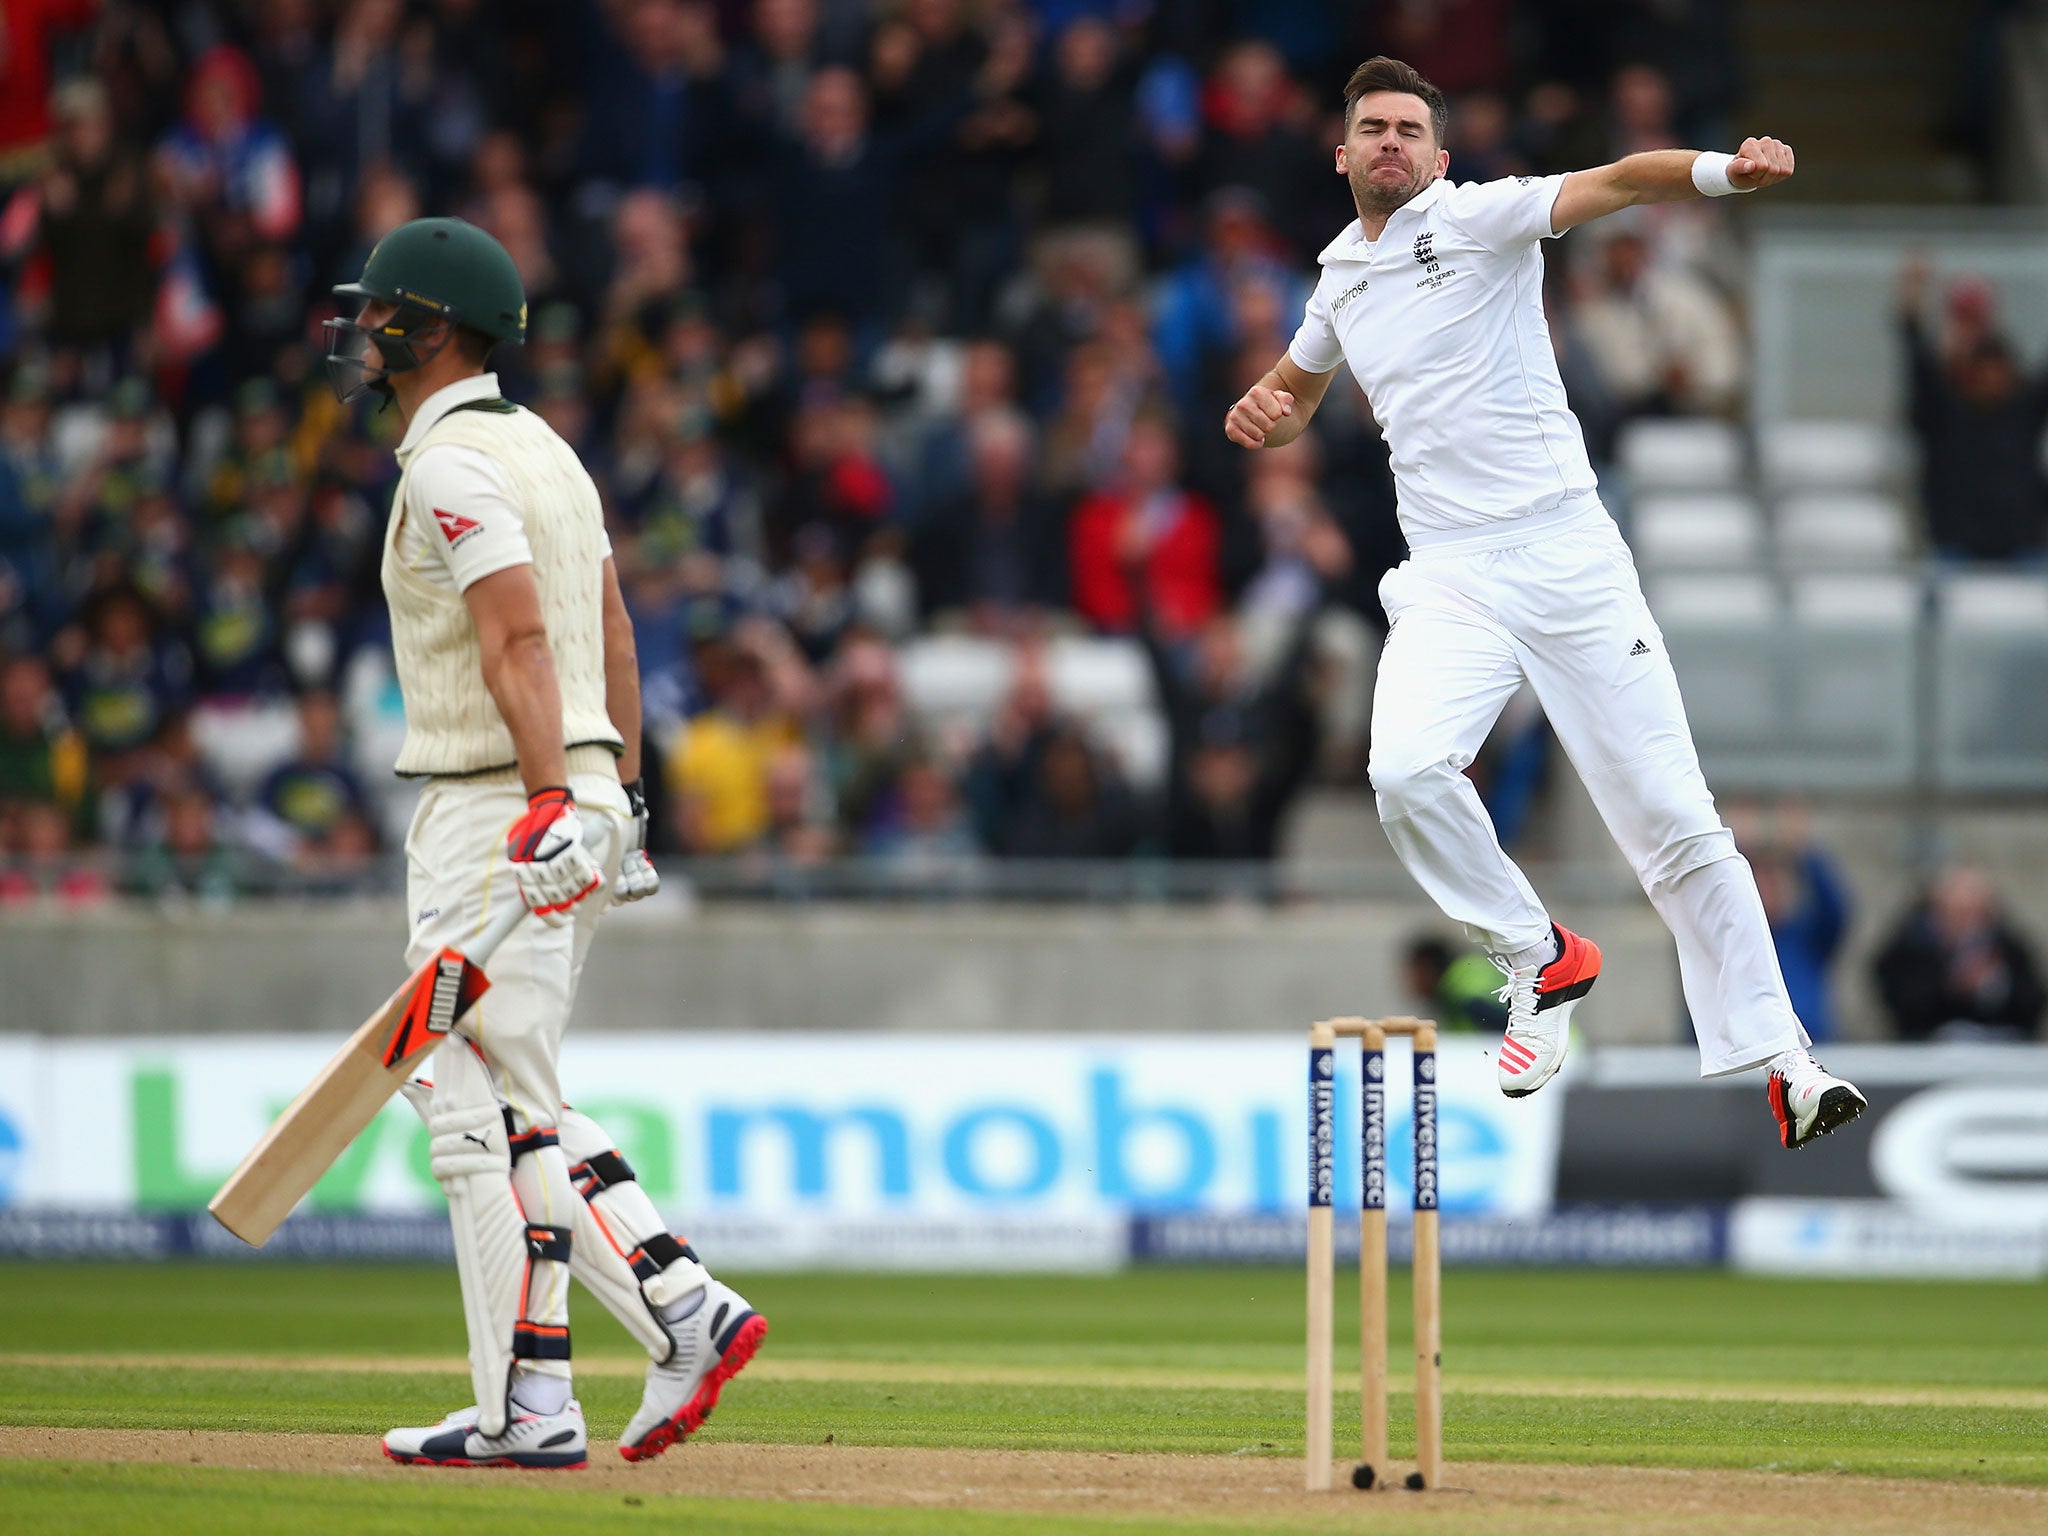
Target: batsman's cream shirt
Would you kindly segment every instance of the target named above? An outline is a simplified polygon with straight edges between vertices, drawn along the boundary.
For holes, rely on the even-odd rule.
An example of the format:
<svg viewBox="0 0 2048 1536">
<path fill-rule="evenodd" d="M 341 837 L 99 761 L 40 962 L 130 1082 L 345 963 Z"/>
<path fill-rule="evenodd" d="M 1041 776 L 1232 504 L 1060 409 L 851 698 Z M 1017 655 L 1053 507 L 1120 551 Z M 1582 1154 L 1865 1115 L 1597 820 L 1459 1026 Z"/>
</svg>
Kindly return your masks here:
<svg viewBox="0 0 2048 1536">
<path fill-rule="evenodd" d="M 458 775 L 508 768 L 517 760 L 510 735 L 484 682 L 480 646 L 462 593 L 477 580 L 517 565 L 532 565 L 562 700 L 565 745 L 619 748 L 622 740 L 606 714 L 603 656 L 603 562 L 611 553 L 597 490 L 575 454 L 539 417 L 499 399 L 496 376 L 487 374 L 442 388 L 421 404 L 397 452 L 402 472 L 395 496 L 381 572 L 391 614 L 394 661 L 405 705 L 407 733 L 396 767 L 401 774 Z"/>
<path fill-rule="evenodd" d="M 1565 178 L 1556 176 L 1453 185 L 1439 179 L 1391 216 L 1378 241 L 1366 241 L 1356 220 L 1318 256 L 1322 273 L 1288 353 L 1298 367 L 1319 375 L 1347 363 L 1389 442 L 1401 525 L 1411 550 L 1507 547 L 1597 511 L 1596 481 L 1558 372 L 1543 308 L 1541 239 L 1551 236 L 1551 211 Z"/>
</svg>

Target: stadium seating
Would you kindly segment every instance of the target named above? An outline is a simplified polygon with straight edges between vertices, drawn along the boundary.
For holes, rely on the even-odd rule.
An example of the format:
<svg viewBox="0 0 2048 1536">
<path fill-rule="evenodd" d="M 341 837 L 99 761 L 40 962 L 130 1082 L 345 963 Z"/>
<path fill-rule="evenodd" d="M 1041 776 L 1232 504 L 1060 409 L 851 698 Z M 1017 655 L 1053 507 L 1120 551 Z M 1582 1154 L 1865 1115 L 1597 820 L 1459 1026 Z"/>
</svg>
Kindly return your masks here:
<svg viewBox="0 0 2048 1536">
<path fill-rule="evenodd" d="M 1966 791 L 2040 791 L 2048 782 L 2048 711 L 2041 706 L 2048 693 L 2048 579 L 2036 575 L 1973 573 L 1948 576 L 1937 587 L 1934 674 L 1934 747 L 1937 776 L 1943 787 Z"/>
<path fill-rule="evenodd" d="M 1874 421 L 1793 421 L 1762 427 L 1757 436 L 1758 471 L 1765 490 L 1774 496 L 1809 489 L 1869 490 L 1886 488 L 1895 482 L 1906 461 L 1900 437 L 1893 429 Z"/>
<path fill-rule="evenodd" d="M 1786 756 L 1776 781 L 1786 787 L 1898 790 L 1913 783 L 1917 755 L 1915 702 L 1922 587 L 1914 577 L 1874 575 L 1800 577 L 1789 582 L 1789 628 L 1780 662 L 1783 687 Z"/>
<path fill-rule="evenodd" d="M 1911 579 L 1879 576 L 1805 578 L 1792 581 L 1786 591 L 1772 576 L 1732 575 L 1671 576 L 1652 585 L 1649 595 L 1685 694 L 1689 718 L 1709 777 L 1722 789 L 1756 791 L 1822 788 L 1897 790 L 1911 783 L 1915 759 L 1913 710 L 1918 590 Z"/>
<path fill-rule="evenodd" d="M 899 656 L 900 674 L 905 694 L 913 709 L 927 721 L 966 717 L 978 723 L 987 719 L 1010 682 L 1013 656 L 1007 647 L 986 639 L 963 636 L 933 636 L 916 640 L 905 646 Z"/>
<path fill-rule="evenodd" d="M 1644 497 L 1637 502 L 1630 525 L 1630 540 L 1640 567 L 1647 571 L 1747 568 L 1760 564 L 1766 555 L 1766 526 L 1761 507 L 1747 495 L 1731 492 L 1661 494 Z"/>
<path fill-rule="evenodd" d="M 1637 495 L 1663 490 L 1731 490 L 1744 479 L 1746 456 L 1741 435 L 1735 426 L 1718 420 L 1657 418 L 1634 421 L 1622 430 L 1617 445 L 1617 460 Z"/>
<path fill-rule="evenodd" d="M 1786 497 L 1776 508 L 1775 524 L 1778 553 L 1786 567 L 1796 570 L 1892 570 L 1903 564 L 1908 554 L 1909 536 L 1905 511 L 1895 499 L 1879 493 L 1852 491 L 1812 491 Z"/>
<path fill-rule="evenodd" d="M 1718 784 L 1726 777 L 1734 784 L 1745 777 L 1744 769 L 1770 753 L 1778 740 L 1779 714 L 1773 683 L 1775 656 L 1783 641 L 1783 600 L 1769 577 L 1752 575 L 1675 576 L 1652 582 L 1647 593 L 1681 685 L 1697 745 L 1710 777 Z"/>
</svg>

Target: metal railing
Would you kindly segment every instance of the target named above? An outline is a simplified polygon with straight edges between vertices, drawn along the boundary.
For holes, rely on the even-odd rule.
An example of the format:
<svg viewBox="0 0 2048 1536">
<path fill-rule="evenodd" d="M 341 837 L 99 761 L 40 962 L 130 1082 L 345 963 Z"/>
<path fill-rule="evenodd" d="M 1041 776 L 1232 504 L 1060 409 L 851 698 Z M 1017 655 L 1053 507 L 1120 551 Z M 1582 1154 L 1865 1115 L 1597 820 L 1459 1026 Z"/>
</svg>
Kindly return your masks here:
<svg viewBox="0 0 2048 1536">
<path fill-rule="evenodd" d="M 657 857 L 667 895 L 714 902 L 1174 905 L 1231 902 L 1265 906 L 1412 898 L 1413 882 L 1393 860 L 1319 860 L 1274 862 L 1180 862 L 1144 856 L 1115 860 L 1026 860 L 968 856 L 903 863 L 867 857 L 802 862 L 744 855 L 724 858 Z M 86 907 L 112 902 L 207 907 L 279 901 L 403 897 L 406 870 L 402 856 L 392 853 L 343 867 L 308 869 L 240 852 L 182 861 L 154 854 L 97 853 L 38 863 L 0 857 L 0 923 L 11 907 Z M 1635 888 L 1613 865 L 1567 862 L 1543 867 L 1546 888 L 1569 900 L 1625 899 Z"/>
</svg>

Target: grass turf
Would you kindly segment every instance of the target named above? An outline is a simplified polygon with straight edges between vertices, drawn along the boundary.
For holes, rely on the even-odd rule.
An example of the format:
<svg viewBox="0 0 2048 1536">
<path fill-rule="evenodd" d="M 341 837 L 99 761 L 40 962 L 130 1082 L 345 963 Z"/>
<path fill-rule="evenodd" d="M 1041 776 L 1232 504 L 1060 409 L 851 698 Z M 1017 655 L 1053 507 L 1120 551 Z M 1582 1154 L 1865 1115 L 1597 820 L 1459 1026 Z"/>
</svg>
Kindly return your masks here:
<svg viewBox="0 0 2048 1536">
<path fill-rule="evenodd" d="M 1445 1371 L 1456 1376 L 1809 1386 L 2048 1388 L 2048 1293 L 2040 1285 L 1772 1280 L 1717 1273 L 1452 1271 L 1444 1279 Z M 829 1360 L 1277 1374 L 1299 1371 L 1303 1333 L 1299 1269 L 1144 1269 L 1111 1276 L 780 1275 L 738 1278 L 748 1297 L 772 1319 L 774 1354 Z M 252 1264 L 168 1265 L 0 1264 L 0 1352 L 418 1356 L 461 1356 L 464 1346 L 453 1269 Z M 621 1331 L 579 1290 L 577 1353 L 627 1358 L 635 1352 Z M 1339 1276 L 1339 1351 L 1355 1347 L 1355 1290 Z M 1396 1367 L 1405 1353 L 1406 1279 L 1397 1272 L 1391 1304 Z"/>
<path fill-rule="evenodd" d="M 2048 1485 L 2048 1314 L 2039 1285 L 1773 1281 L 1721 1274 L 1453 1272 L 1445 1277 L 1447 1452 L 1451 1459 L 1832 1471 Z M 772 1442 L 1300 1454 L 1301 1279 L 1297 1270 L 1145 1270 L 1105 1277 L 757 1276 L 739 1282 L 774 1325 L 763 1361 L 804 1362 L 810 1380 L 762 1372 L 740 1379 L 709 1436 Z M 436 1269 L 193 1264 L 186 1266 L 0 1265 L 0 1423 L 61 1426 L 261 1429 L 376 1434 L 393 1423 L 429 1421 L 468 1396 L 459 1369 L 323 1370 L 291 1367 L 290 1355 L 459 1359 L 463 1345 L 452 1274 Z M 68 1509 L 71 1529 L 126 1526 L 118 1511 L 161 1499 L 165 1511 L 218 1507 L 209 1529 L 259 1529 L 289 1495 L 290 1477 L 177 1468 L 73 1468 L 0 1461 L 0 1487 L 22 1530 Z M 380 1528 L 387 1505 L 417 1531 L 420 1511 L 482 1509 L 501 1496 L 484 1481 L 400 1499 L 373 1485 L 346 1485 L 304 1530 Z M 922 1514 L 719 1502 L 720 1530 L 924 1530 Z M 639 1396 L 631 1375 L 589 1373 L 578 1383 L 596 1438 L 616 1433 Z M 631 1359 L 625 1337 L 579 1293 L 579 1358 Z M 931 1529 L 1008 1533 L 1053 1528 L 1035 1517 L 947 1513 Z M 30 1363 L 8 1354 L 156 1356 L 151 1366 Z M 1404 1296 L 1396 1285 L 1394 1364 L 1402 1365 Z M 1398 1396 L 1392 1416 L 1400 1455 L 1410 1409 Z M 1338 1317 L 1355 1328 L 1355 1309 L 1341 1292 Z M 1788 1401 L 1800 1389 L 1830 1400 Z"/>
<path fill-rule="evenodd" d="M 688 1531 L 694 1536 L 982 1536 L 1243 1536 L 1245 1527 L 1030 1514 L 722 1499 L 712 1505 L 700 1498 L 668 1493 L 591 1497 L 574 1488 L 537 1486 L 533 1478 L 429 1478 L 403 1484 L 322 1478 L 319 1499 L 308 1500 L 303 1475 L 140 1465 L 110 1467 L 81 1463 L 0 1464 L 0 1486 L 8 1500 L 7 1530 L 15 1536 L 73 1536 L 80 1531 L 149 1531 L 154 1536 L 275 1536 L 357 1536 L 388 1532 L 398 1536 L 471 1536 L 481 1531 Z"/>
</svg>

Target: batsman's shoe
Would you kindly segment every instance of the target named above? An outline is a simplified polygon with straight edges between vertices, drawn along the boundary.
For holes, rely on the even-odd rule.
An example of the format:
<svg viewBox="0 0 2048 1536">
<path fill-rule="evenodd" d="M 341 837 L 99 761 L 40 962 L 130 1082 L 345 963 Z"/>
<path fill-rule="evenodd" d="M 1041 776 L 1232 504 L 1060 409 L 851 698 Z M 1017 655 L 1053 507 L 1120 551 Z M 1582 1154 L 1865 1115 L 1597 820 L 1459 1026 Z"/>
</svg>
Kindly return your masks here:
<svg viewBox="0 0 2048 1536">
<path fill-rule="evenodd" d="M 1527 1096 L 1545 1085 L 1560 1070 L 1567 1051 L 1570 1016 L 1579 1001 L 1590 991 L 1600 972 L 1601 955 L 1597 945 L 1553 923 L 1552 930 L 1559 947 L 1558 957 L 1546 965 L 1512 967 L 1500 956 L 1493 957 L 1508 979 L 1496 996 L 1508 1009 L 1508 1023 L 1496 1057 L 1498 1085 L 1508 1098 Z"/>
<path fill-rule="evenodd" d="M 474 1405 L 450 1414 L 434 1426 L 392 1429 L 383 1439 L 384 1455 L 398 1463 L 447 1467 L 495 1467 L 558 1470 L 587 1468 L 587 1432 L 580 1404 L 572 1399 L 561 1412 L 542 1415 L 514 1406 L 504 1434 L 490 1438 L 478 1431 L 478 1410 Z"/>
<path fill-rule="evenodd" d="M 668 1361 L 649 1366 L 641 1407 L 629 1422 L 621 1440 L 620 1453 L 628 1461 L 649 1460 L 696 1431 L 711 1414 L 724 1385 L 752 1359 L 768 1330 L 768 1323 L 731 1288 L 714 1279 L 707 1281 L 703 1301 L 689 1316 L 668 1325 L 676 1346 Z"/>
<path fill-rule="evenodd" d="M 1768 1099 L 1779 1126 L 1783 1147 L 1794 1150 L 1856 1119 L 1867 1106 L 1867 1100 L 1854 1085 L 1829 1073 L 1806 1050 L 1789 1051 L 1772 1063 L 1767 1082 Z"/>
</svg>

